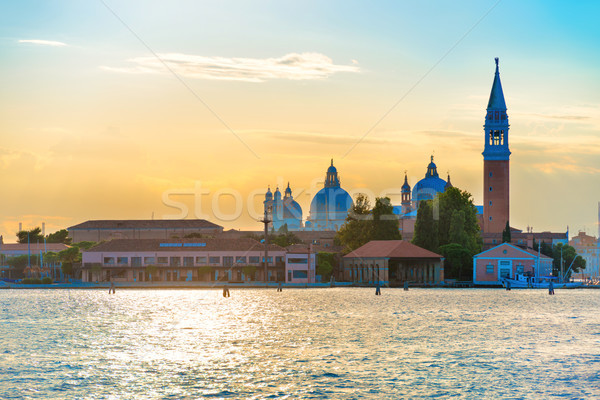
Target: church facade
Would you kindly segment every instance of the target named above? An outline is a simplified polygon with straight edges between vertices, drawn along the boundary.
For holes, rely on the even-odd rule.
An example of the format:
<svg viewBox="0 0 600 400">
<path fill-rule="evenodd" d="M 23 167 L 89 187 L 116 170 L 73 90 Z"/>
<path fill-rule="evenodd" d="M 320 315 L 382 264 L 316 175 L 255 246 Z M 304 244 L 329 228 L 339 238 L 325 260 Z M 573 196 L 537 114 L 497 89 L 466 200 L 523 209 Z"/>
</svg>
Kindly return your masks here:
<svg viewBox="0 0 600 400">
<path fill-rule="evenodd" d="M 288 230 L 299 230 L 303 228 L 302 217 L 302 208 L 293 198 L 289 182 L 285 190 L 283 198 L 278 187 L 273 195 L 269 186 L 266 195 L 265 193 L 264 207 L 265 213 L 271 222 L 271 226 L 274 230 L 278 230 L 285 225 Z"/>
</svg>

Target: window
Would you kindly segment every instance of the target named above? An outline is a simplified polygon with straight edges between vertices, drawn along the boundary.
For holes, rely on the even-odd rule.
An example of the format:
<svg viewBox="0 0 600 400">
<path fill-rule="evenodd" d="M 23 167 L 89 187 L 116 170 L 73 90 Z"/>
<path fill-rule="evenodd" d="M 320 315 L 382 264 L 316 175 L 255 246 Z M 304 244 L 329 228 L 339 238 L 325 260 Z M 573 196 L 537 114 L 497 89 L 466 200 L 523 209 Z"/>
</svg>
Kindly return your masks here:
<svg viewBox="0 0 600 400">
<path fill-rule="evenodd" d="M 134 267 L 141 267 L 142 265 L 142 258 L 140 257 L 132 257 L 131 260 L 131 266 Z"/>
<path fill-rule="evenodd" d="M 494 191 L 493 190 L 492 186 L 490 186 L 489 189 L 490 192 Z"/>
<path fill-rule="evenodd" d="M 155 263 L 156 263 L 155 257 L 144 257 L 144 264 L 147 265 L 151 265 Z"/>
<path fill-rule="evenodd" d="M 246 264 L 247 260 L 246 256 L 239 256 L 237 257 L 236 258 L 236 263 L 241 264 Z"/>
<path fill-rule="evenodd" d="M 272 263 L 273 262 L 273 258 L 272 257 L 268 257 L 268 263 Z M 262 258 L 263 263 L 265 260 L 264 255 Z"/>
<path fill-rule="evenodd" d="M 158 264 L 168 264 L 168 257 L 158 257 Z"/>
<path fill-rule="evenodd" d="M 104 264 L 114 264 L 115 262 L 115 258 L 113 257 L 104 257 Z"/>
<path fill-rule="evenodd" d="M 492 201 L 489 201 L 489 206 L 492 206 Z"/>
<path fill-rule="evenodd" d="M 232 266 L 233 264 L 233 256 L 224 256 L 223 259 L 223 265 L 226 266 Z"/>
<path fill-rule="evenodd" d="M 212 264 L 220 264 L 220 257 L 209 257 L 209 263 Z"/>
<path fill-rule="evenodd" d="M 196 257 L 196 264 L 203 265 L 207 263 L 207 257 Z"/>
<path fill-rule="evenodd" d="M 492 221 L 492 216 L 490 216 L 489 219 L 489 221 Z"/>
<path fill-rule="evenodd" d="M 508 268 L 500 268 L 500 278 L 510 278 L 510 269 Z"/>
<path fill-rule="evenodd" d="M 496 238 L 495 240 L 494 238 L 492 241 L 493 244 L 496 244 L 497 242 Z"/>
<path fill-rule="evenodd" d="M 492 177 L 493 176 L 493 172 L 489 172 L 489 177 Z"/>
<path fill-rule="evenodd" d="M 180 266 L 181 264 L 181 258 L 179 257 L 170 257 L 170 265 L 173 266 Z"/>
<path fill-rule="evenodd" d="M 194 262 L 194 257 L 184 257 L 183 260 L 183 265 L 186 266 L 193 266 Z"/>
<path fill-rule="evenodd" d="M 250 256 L 249 259 L 249 263 L 252 264 L 258 264 L 260 262 L 260 258 L 257 256 Z"/>
<path fill-rule="evenodd" d="M 288 281 L 291 281 L 292 279 L 292 271 L 288 271 Z"/>
<path fill-rule="evenodd" d="M 295 279 L 306 279 L 308 275 L 306 270 L 295 270 L 293 271 L 292 271 L 294 280 Z"/>
<path fill-rule="evenodd" d="M 126 264 L 124 265 L 128 264 L 128 257 L 117 257 L 117 264 Z"/>
<path fill-rule="evenodd" d="M 494 265 L 490 264 L 486 265 L 486 273 L 489 274 L 493 274 L 494 272 Z"/>
<path fill-rule="evenodd" d="M 288 263 L 293 264 L 307 264 L 308 260 L 307 258 L 288 258 Z"/>
<path fill-rule="evenodd" d="M 282 263 L 283 261 L 283 257 L 281 256 L 276 256 L 275 261 L 276 259 L 276 263 Z"/>
</svg>

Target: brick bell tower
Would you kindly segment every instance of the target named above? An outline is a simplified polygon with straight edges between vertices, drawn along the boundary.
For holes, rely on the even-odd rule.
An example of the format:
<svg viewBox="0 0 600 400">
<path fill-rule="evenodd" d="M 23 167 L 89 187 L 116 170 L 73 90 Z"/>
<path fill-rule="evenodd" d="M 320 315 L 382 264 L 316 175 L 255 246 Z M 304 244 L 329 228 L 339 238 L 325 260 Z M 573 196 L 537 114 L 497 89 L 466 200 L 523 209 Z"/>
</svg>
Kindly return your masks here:
<svg viewBox="0 0 600 400">
<path fill-rule="evenodd" d="M 493 84 L 488 104 L 484 127 L 485 135 L 485 146 L 483 154 L 484 160 L 484 202 L 483 206 L 484 212 L 483 233 L 501 233 L 509 220 L 509 205 L 510 201 L 509 190 L 509 163 L 510 153 L 508 142 L 509 125 L 506 106 L 499 74 L 499 59 L 495 57 L 496 69 Z"/>
</svg>

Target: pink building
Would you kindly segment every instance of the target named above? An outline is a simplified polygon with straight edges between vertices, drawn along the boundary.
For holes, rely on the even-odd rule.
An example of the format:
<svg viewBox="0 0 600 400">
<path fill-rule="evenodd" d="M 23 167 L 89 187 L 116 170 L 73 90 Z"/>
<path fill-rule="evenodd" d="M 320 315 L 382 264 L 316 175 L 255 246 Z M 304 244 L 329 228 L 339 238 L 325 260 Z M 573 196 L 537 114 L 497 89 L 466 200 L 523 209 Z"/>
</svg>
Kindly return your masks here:
<svg viewBox="0 0 600 400">
<path fill-rule="evenodd" d="M 478 254 L 473 257 L 473 280 L 474 284 L 501 285 L 504 278 L 515 279 L 516 274 L 532 276 L 547 276 L 551 275 L 552 267 L 552 259 L 542 254 L 538 255 L 539 254 L 531 249 L 523 249 L 507 243 L 504 243 Z M 539 267 L 539 271 L 535 270 Z"/>
<path fill-rule="evenodd" d="M 242 238 L 238 239 L 171 239 L 167 240 L 149 239 L 117 239 L 102 243 L 82 253 L 82 278 L 83 282 L 108 281 L 122 282 L 147 281 L 196 281 L 213 282 L 217 281 L 228 282 L 264 281 L 264 245 L 251 238 Z M 270 243 L 268 251 L 268 280 L 273 282 L 285 280 L 285 265 L 286 249 Z"/>
<path fill-rule="evenodd" d="M 296 283 L 300 284 L 315 283 L 316 279 L 316 253 L 311 250 L 311 246 L 300 244 L 295 244 L 287 247 L 286 262 L 286 283 Z"/>
</svg>

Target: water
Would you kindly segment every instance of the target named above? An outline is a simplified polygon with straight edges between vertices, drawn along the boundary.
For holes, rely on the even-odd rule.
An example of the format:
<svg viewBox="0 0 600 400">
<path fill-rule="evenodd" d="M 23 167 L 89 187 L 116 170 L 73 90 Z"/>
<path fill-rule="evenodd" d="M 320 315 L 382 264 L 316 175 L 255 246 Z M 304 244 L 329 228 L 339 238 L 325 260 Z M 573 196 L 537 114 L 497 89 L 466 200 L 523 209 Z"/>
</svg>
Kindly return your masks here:
<svg viewBox="0 0 600 400">
<path fill-rule="evenodd" d="M 118 290 L 114 296 L 105 291 L 79 290 L 0 291 L 0 398 L 76 398 L 99 399 L 143 398 L 168 399 L 193 398 L 421 398 L 439 397 L 484 398 L 600 398 L 600 290 L 557 290 L 555 297 L 542 290 L 505 290 L 383 289 L 382 296 L 374 296 L 375 289 L 338 288 L 285 291 L 244 289 L 231 290 L 232 298 L 225 299 L 218 290 Z"/>
</svg>

